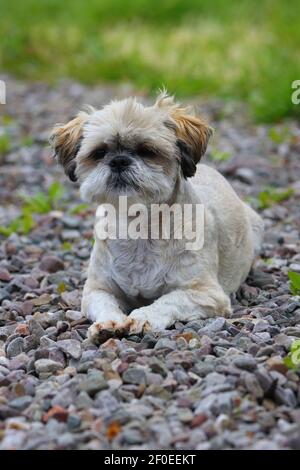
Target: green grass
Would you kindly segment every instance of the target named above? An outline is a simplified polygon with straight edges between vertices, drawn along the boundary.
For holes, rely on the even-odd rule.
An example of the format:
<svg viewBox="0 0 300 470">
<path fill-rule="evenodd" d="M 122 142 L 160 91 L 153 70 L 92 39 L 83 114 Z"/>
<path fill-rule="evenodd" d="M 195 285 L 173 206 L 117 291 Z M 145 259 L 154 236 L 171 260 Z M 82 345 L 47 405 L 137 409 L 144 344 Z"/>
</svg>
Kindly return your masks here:
<svg viewBox="0 0 300 470">
<path fill-rule="evenodd" d="M 78 0 L 27 0 L 22 2 L 15 0 L 0 0 L 0 70 L 7 71 L 21 78 L 43 80 L 53 82 L 62 77 L 75 79 L 90 84 L 105 82 L 132 82 L 137 88 L 153 92 L 163 85 L 178 96 L 200 95 L 239 99 L 248 102 L 257 120 L 274 121 L 288 115 L 300 115 L 300 107 L 291 103 L 291 83 L 300 77 L 300 2 L 296 0 L 213 0 L 160 0 L 90 0 L 86 2 Z"/>
<path fill-rule="evenodd" d="M 287 200 L 291 197 L 293 196 L 294 192 L 293 188 L 288 188 L 284 189 L 280 188 L 268 187 L 266 188 L 258 194 L 258 205 L 259 209 L 266 209 L 271 207 L 272 205 L 280 203 Z"/>
<path fill-rule="evenodd" d="M 289 354 L 284 358 L 284 362 L 286 366 L 290 369 L 299 369 L 300 367 L 300 340 L 296 339 L 298 340 L 294 340 L 291 346 Z"/>
<path fill-rule="evenodd" d="M 7 134 L 4 134 L 0 135 L 0 156 L 2 156 L 7 153 L 10 149 L 11 148 L 11 144 L 9 136 Z"/>
<path fill-rule="evenodd" d="M 58 204 L 64 196 L 64 188 L 59 182 L 53 182 L 48 189 L 47 193 L 38 192 L 33 196 L 23 196 L 22 198 L 23 202 L 21 210 L 21 215 L 12 220 L 7 226 L 0 226 L 0 234 L 8 238 L 12 233 L 16 233 L 26 235 L 34 228 L 36 224 L 32 214 L 45 214 L 58 208 Z"/>
<path fill-rule="evenodd" d="M 296 295 L 300 295 L 300 274 L 292 271 L 289 271 L 288 273 L 288 277 L 290 281 L 290 289 L 292 294 L 296 296 Z"/>
</svg>

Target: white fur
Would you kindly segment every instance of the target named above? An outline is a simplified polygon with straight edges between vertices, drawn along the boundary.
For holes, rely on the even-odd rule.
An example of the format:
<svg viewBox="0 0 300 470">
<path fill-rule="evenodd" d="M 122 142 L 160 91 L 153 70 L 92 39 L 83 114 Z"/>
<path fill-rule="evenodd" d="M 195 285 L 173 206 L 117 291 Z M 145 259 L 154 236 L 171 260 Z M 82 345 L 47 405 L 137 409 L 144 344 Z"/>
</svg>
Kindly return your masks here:
<svg viewBox="0 0 300 470">
<path fill-rule="evenodd" d="M 205 165 L 199 165 L 196 175 L 188 181 L 182 180 L 178 199 L 180 203 L 185 202 L 201 203 L 205 204 L 205 240 L 203 249 L 198 252 L 184 250 L 185 241 L 147 240 L 110 240 L 106 242 L 96 240 L 91 259 L 88 281 L 83 294 L 83 311 L 92 320 L 102 324 L 115 319 L 133 332 L 140 332 L 145 325 L 153 330 L 160 330 L 169 326 L 177 320 L 186 321 L 218 315 L 228 316 L 231 312 L 229 294 L 236 291 L 247 276 L 255 256 L 259 250 L 263 231 L 262 221 L 256 213 L 239 199 L 231 187 L 217 171 Z M 94 298 L 87 294 L 90 281 L 95 285 L 105 284 L 106 292 L 94 291 Z M 136 300 L 139 295 L 154 302 L 150 305 L 134 308 Z M 121 312 L 131 312 L 129 316 L 120 318 Z M 196 289 L 190 287 L 194 280 L 198 285 Z M 135 320 L 128 327 L 128 320 Z"/>
<path fill-rule="evenodd" d="M 168 166 L 152 165 L 136 157 L 129 176 L 133 180 L 126 192 L 129 198 L 128 203 L 141 202 L 145 204 L 170 202 L 180 204 L 203 204 L 205 209 L 204 247 L 197 251 L 185 251 L 186 240 L 99 240 L 96 235 L 82 300 L 82 312 L 94 322 L 90 329 L 90 337 L 95 338 L 105 331 L 110 330 L 133 333 L 148 329 L 159 330 L 166 328 L 177 320 L 184 321 L 218 315 L 228 316 L 231 311 L 229 295 L 237 290 L 248 274 L 254 259 L 259 251 L 263 232 L 263 221 L 252 209 L 240 200 L 232 188 L 219 172 L 205 165 L 198 165 L 195 176 L 186 180 L 182 176 L 178 155 L 177 138 L 171 126 L 166 126 L 165 122 L 175 106 L 170 98 L 161 98 L 153 107 L 145 107 L 133 99 L 113 103 L 99 111 L 92 112 L 84 126 L 82 144 L 76 158 L 78 175 L 82 195 L 91 201 L 116 203 L 118 195 L 107 189 L 110 175 L 109 159 L 87 166 L 85 158 L 98 146 L 117 136 L 126 142 L 137 141 L 142 138 L 154 143 L 167 157 Z M 140 192 L 134 189 L 134 182 L 139 182 Z"/>
</svg>

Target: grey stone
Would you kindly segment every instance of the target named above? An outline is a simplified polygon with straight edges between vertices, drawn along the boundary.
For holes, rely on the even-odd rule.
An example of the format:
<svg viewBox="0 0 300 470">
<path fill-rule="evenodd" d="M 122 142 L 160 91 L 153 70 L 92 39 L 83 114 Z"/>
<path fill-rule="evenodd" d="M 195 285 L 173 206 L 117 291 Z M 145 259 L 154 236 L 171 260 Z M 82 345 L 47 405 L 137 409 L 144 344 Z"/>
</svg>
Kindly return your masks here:
<svg viewBox="0 0 300 470">
<path fill-rule="evenodd" d="M 28 407 L 32 402 L 32 398 L 33 397 L 24 395 L 24 396 L 19 397 L 11 401 L 9 404 L 12 408 L 22 411 Z"/>
<path fill-rule="evenodd" d="M 269 395 L 273 390 L 276 383 L 272 376 L 265 370 L 265 369 L 261 368 L 259 370 L 255 371 L 255 375 L 260 385 L 263 390 L 265 395 Z"/>
<path fill-rule="evenodd" d="M 159 338 L 154 347 L 155 350 L 163 349 L 167 349 L 172 350 L 176 349 L 176 341 L 171 340 L 168 338 Z"/>
<path fill-rule="evenodd" d="M 80 320 L 80 319 L 84 317 L 80 311 L 72 310 L 68 310 L 66 313 L 66 319 L 72 322 Z"/>
<path fill-rule="evenodd" d="M 66 408 L 74 403 L 74 395 L 71 391 L 70 389 L 66 388 L 57 393 L 54 397 L 51 402 L 52 406 L 58 405 L 64 408 Z"/>
<path fill-rule="evenodd" d="M 52 374 L 50 373 L 55 373 L 59 370 L 62 369 L 62 364 L 58 362 L 56 362 L 50 359 L 40 359 L 36 360 L 34 365 L 36 370 L 39 374 L 43 373 L 47 373 Z"/>
<path fill-rule="evenodd" d="M 265 395 L 264 394 L 263 390 L 258 381 L 255 375 L 251 374 L 246 374 L 245 379 L 244 377 L 246 388 L 255 398 L 261 398 Z"/>
<path fill-rule="evenodd" d="M 288 406 L 293 408 L 297 406 L 297 400 L 294 394 L 291 389 L 286 389 L 280 386 L 277 386 L 275 392 L 274 396 L 276 401 L 280 404 Z"/>
<path fill-rule="evenodd" d="M 8 344 L 7 349 L 7 355 L 10 359 L 11 358 L 18 355 L 22 353 L 24 349 L 24 339 L 20 337 L 17 337 L 14 339 Z"/>
<path fill-rule="evenodd" d="M 238 179 L 244 183 L 251 185 L 254 184 L 256 175 L 255 174 L 253 170 L 249 168 L 239 168 L 235 173 L 235 178 Z"/>
<path fill-rule="evenodd" d="M 75 403 L 76 407 L 79 409 L 87 409 L 93 406 L 93 402 L 88 393 L 84 391 L 80 391 L 80 392 L 76 398 Z"/>
<path fill-rule="evenodd" d="M 44 256 L 41 261 L 40 265 L 40 269 L 44 271 L 46 271 L 50 273 L 54 273 L 61 270 L 64 270 L 64 264 L 62 260 L 56 256 Z"/>
<path fill-rule="evenodd" d="M 72 431 L 79 428 L 81 424 L 81 420 L 79 416 L 70 414 L 68 417 L 67 424 L 69 429 Z"/>
<path fill-rule="evenodd" d="M 127 428 L 125 427 L 122 433 L 122 440 L 124 444 L 129 445 L 136 445 L 145 442 L 145 439 L 140 431 L 141 430 Z"/>
<path fill-rule="evenodd" d="M 166 377 L 168 373 L 168 370 L 162 361 L 158 360 L 157 358 L 153 358 L 149 364 L 150 368 L 152 371 L 161 375 L 164 377 Z"/>
<path fill-rule="evenodd" d="M 78 359 L 80 358 L 82 353 L 81 350 L 81 345 L 80 341 L 73 339 L 68 339 L 64 340 L 61 340 L 56 343 L 58 348 L 68 355 L 74 358 L 74 359 Z"/>
<path fill-rule="evenodd" d="M 0 304 L 6 299 L 10 299 L 10 294 L 6 289 L 2 288 L 0 290 Z"/>
<path fill-rule="evenodd" d="M 214 364 L 206 362 L 197 362 L 193 367 L 192 369 L 193 371 L 194 372 L 201 377 L 204 377 L 211 372 L 213 372 L 215 368 Z"/>
<path fill-rule="evenodd" d="M 136 385 L 142 384 L 146 384 L 146 375 L 143 369 L 135 367 L 131 367 L 126 370 L 123 374 L 123 379 L 124 383 L 133 384 L 138 384 Z"/>
<path fill-rule="evenodd" d="M 257 364 L 255 360 L 252 356 L 240 355 L 233 360 L 233 364 L 237 367 L 244 370 L 250 371 L 250 372 L 255 370 L 257 366 Z"/>
<path fill-rule="evenodd" d="M 80 238 L 80 233 L 78 230 L 70 229 L 66 229 L 61 232 L 62 239 L 65 241 L 73 241 Z"/>
<path fill-rule="evenodd" d="M 31 335 L 32 335 L 38 340 L 40 340 L 41 337 L 44 336 L 45 332 L 40 323 L 34 319 L 30 319 L 28 323 L 28 325 Z"/>
<path fill-rule="evenodd" d="M 105 380 L 103 372 L 93 369 L 93 370 L 89 372 L 88 376 L 79 384 L 79 390 L 87 393 L 92 397 L 94 397 L 96 393 L 109 387 L 108 386 L 108 385 L 106 380 Z"/>
<path fill-rule="evenodd" d="M 80 219 L 79 218 L 74 216 L 64 215 L 63 219 L 63 223 L 67 228 L 74 229 L 78 227 L 79 227 L 80 223 Z"/>
<path fill-rule="evenodd" d="M 206 326 L 205 328 L 210 332 L 217 333 L 215 332 L 221 331 L 224 327 L 226 323 L 226 322 L 225 318 L 221 317 L 219 317 L 217 318 Z"/>
</svg>

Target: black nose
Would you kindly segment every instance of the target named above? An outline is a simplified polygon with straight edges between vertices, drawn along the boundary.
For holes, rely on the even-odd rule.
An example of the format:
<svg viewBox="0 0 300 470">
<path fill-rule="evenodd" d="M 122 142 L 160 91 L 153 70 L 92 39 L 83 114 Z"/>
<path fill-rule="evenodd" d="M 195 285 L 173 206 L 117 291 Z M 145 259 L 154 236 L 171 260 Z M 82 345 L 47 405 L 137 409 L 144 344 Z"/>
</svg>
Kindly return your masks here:
<svg viewBox="0 0 300 470">
<path fill-rule="evenodd" d="M 118 155 L 111 160 L 109 164 L 112 170 L 117 171 L 122 171 L 127 168 L 131 163 L 130 157 L 122 155 Z"/>
</svg>

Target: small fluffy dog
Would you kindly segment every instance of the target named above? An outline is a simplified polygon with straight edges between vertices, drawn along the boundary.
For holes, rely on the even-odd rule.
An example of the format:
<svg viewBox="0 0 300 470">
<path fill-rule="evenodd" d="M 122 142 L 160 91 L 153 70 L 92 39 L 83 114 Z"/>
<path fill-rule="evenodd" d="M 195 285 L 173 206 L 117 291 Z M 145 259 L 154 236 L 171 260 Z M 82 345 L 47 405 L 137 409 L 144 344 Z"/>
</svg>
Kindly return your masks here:
<svg viewBox="0 0 300 470">
<path fill-rule="evenodd" d="M 133 98 L 113 102 L 99 110 L 90 108 L 66 124 L 54 127 L 50 141 L 61 164 L 72 181 L 78 180 L 83 198 L 100 204 L 109 202 L 115 205 L 119 195 L 127 195 L 129 203 L 158 204 L 203 204 L 205 209 L 204 246 L 196 251 L 185 250 L 185 240 L 176 240 L 171 236 L 169 240 L 98 239 L 96 234 L 82 300 L 82 311 L 93 323 L 89 330 L 90 337 L 94 340 L 103 340 L 112 335 L 132 334 L 144 331 L 165 329 L 177 321 L 185 322 L 215 316 L 228 316 L 231 312 L 230 294 L 235 292 L 245 279 L 260 248 L 263 232 L 263 221 L 250 207 L 240 200 L 230 185 L 220 173 L 208 166 L 198 163 L 205 152 L 212 130 L 203 120 L 193 115 L 189 109 L 180 107 L 169 95 L 161 94 L 153 106 L 145 106 Z"/>
</svg>

